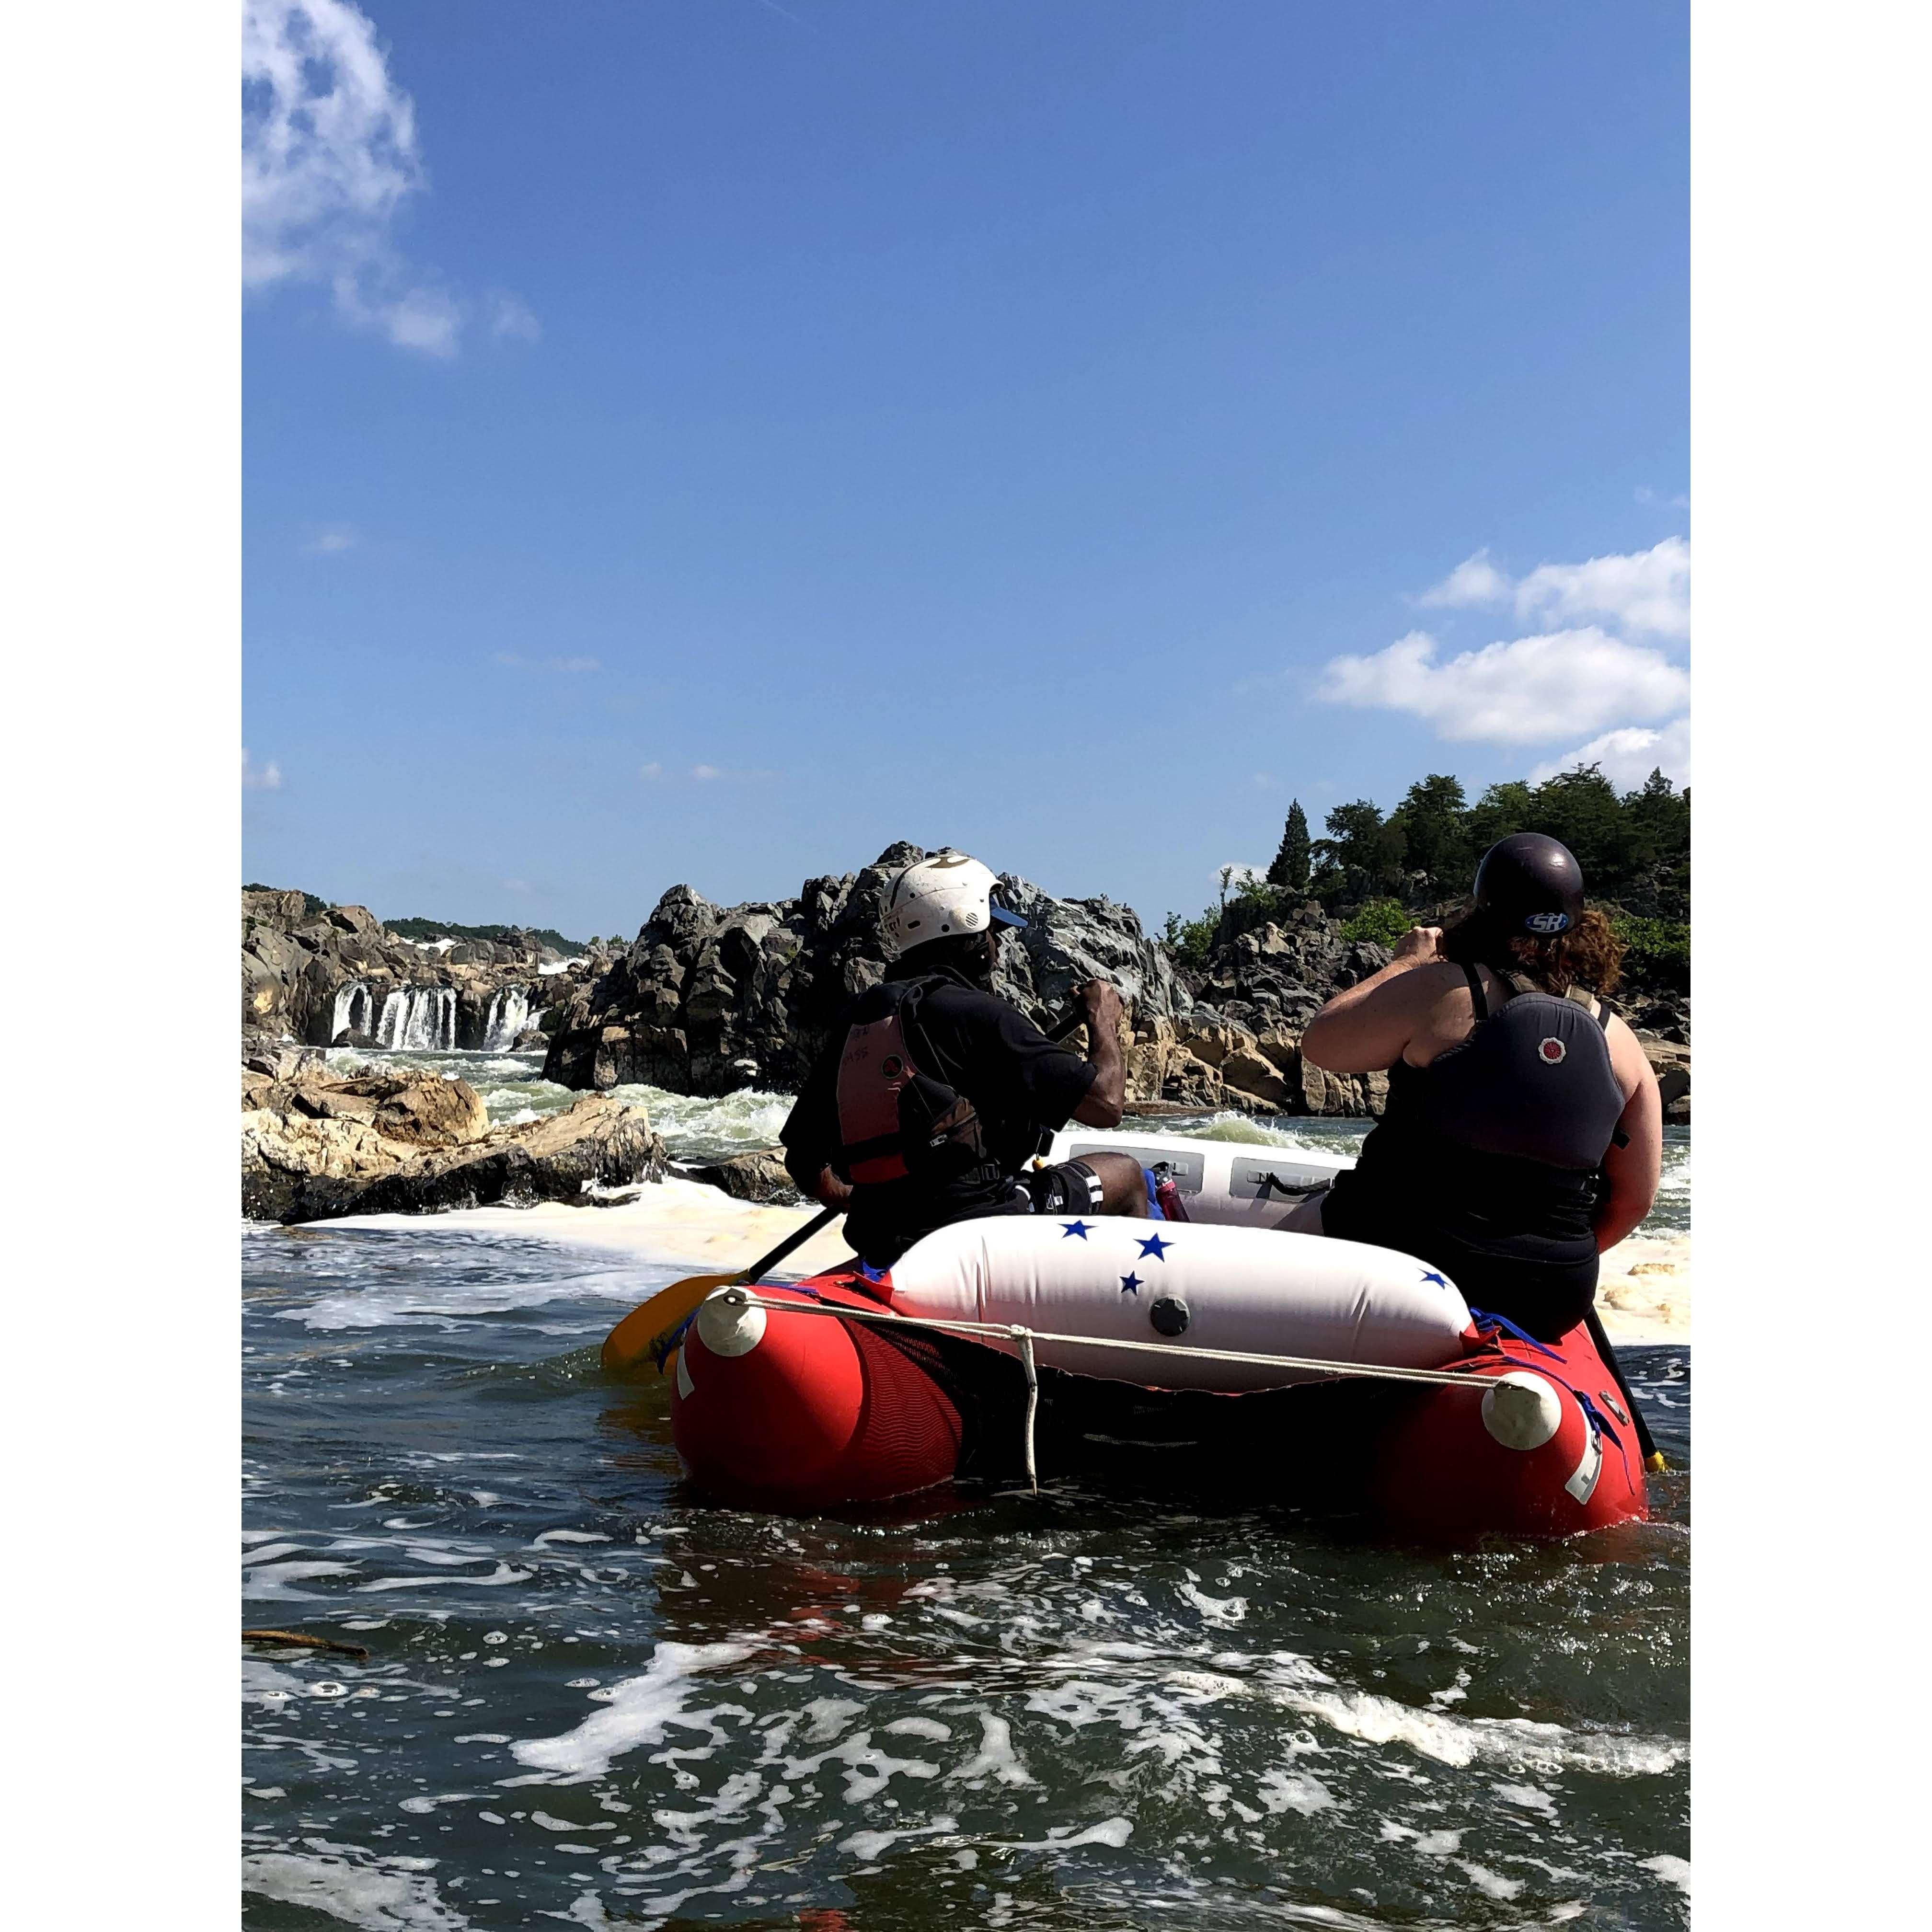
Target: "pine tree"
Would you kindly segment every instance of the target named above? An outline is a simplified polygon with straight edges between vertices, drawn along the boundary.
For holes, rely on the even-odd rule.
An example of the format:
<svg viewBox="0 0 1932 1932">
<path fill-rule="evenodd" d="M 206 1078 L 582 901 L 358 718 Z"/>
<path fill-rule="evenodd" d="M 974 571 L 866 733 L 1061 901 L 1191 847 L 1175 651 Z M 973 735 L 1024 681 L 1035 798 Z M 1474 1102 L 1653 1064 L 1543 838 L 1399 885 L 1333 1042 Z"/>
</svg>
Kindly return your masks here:
<svg viewBox="0 0 1932 1932">
<path fill-rule="evenodd" d="M 1292 801 L 1280 847 L 1266 875 L 1268 884 L 1278 889 L 1299 892 L 1306 891 L 1310 880 L 1311 849 L 1306 817 L 1298 800 Z"/>
</svg>

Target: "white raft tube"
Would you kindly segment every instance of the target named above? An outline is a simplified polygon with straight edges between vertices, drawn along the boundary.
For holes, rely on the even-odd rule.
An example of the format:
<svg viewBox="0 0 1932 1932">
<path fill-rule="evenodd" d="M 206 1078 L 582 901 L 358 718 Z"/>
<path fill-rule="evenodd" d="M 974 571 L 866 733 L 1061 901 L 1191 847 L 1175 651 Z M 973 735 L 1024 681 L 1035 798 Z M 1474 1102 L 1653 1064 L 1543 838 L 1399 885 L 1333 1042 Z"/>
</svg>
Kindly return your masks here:
<svg viewBox="0 0 1932 1932">
<path fill-rule="evenodd" d="M 1460 1359 L 1469 1311 L 1454 1284 L 1414 1257 L 1360 1243 L 1208 1224 L 1059 1216 L 989 1217 L 955 1223 L 918 1241 L 891 1270 L 892 1310 L 903 1316 L 1014 1325 L 1044 1332 L 1033 1345 L 1040 1363 L 1082 1375 L 1157 1388 L 1240 1393 L 1322 1378 L 1318 1372 L 1264 1364 L 1189 1359 L 1191 1348 L 1423 1369 L 1439 1368 Z M 1160 1355 L 1054 1343 L 1052 1332 L 1105 1340 L 1164 1342 L 1174 1352 Z M 988 1338 L 989 1345 L 1017 1355 L 1017 1341 Z"/>
<path fill-rule="evenodd" d="M 1332 1157 L 1265 1144 L 1102 1130 L 1075 1126 L 1058 1132 L 1043 1161 L 1054 1165 L 1093 1153 L 1117 1152 L 1131 1155 L 1159 1178 L 1163 1172 L 1175 1183 L 1184 1210 L 1193 1222 L 1250 1228 L 1276 1228 L 1300 1202 L 1355 1163 L 1350 1156 Z"/>
</svg>

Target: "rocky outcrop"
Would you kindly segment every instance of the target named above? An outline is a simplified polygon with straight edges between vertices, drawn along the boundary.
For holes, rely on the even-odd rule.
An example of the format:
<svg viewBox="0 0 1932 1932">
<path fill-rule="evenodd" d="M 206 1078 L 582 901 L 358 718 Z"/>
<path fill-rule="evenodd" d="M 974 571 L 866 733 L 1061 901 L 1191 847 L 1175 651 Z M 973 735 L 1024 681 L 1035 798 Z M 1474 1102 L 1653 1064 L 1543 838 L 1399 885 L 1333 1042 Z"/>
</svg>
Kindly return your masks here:
<svg viewBox="0 0 1932 1932">
<path fill-rule="evenodd" d="M 880 979 L 887 956 L 878 920 L 883 890 L 892 873 L 925 855 L 922 848 L 899 844 L 858 874 L 808 880 L 795 899 L 718 908 L 683 885 L 666 892 L 630 949 L 596 985 L 576 996 L 552 1040 L 544 1077 L 581 1090 L 640 1082 L 684 1093 L 719 1096 L 749 1085 L 795 1092 L 844 1002 Z M 1040 1022 L 1058 1016 L 1080 983 L 1104 976 L 1120 990 L 1136 1024 L 1186 1012 L 1192 1004 L 1164 947 L 1148 938 L 1133 912 L 1103 898 L 1058 901 L 1024 880 L 1004 878 L 1002 896 L 1029 923 L 1006 937 L 994 988 Z"/>
<path fill-rule="evenodd" d="M 450 1048 L 508 1048 L 548 1011 L 559 1012 L 608 968 L 610 956 L 597 952 L 573 963 L 526 933 L 514 932 L 504 941 L 418 944 L 392 934 L 362 906 L 325 907 L 302 892 L 255 889 L 242 892 L 242 974 L 244 1040 Z"/>
<path fill-rule="evenodd" d="M 664 1150 L 644 1109 L 601 1096 L 584 1096 L 562 1112 L 512 1127 L 491 1127 L 478 1095 L 466 1083 L 424 1074 L 368 1073 L 334 1078 L 315 1066 L 265 1066 L 259 1059 L 242 1074 L 243 1212 L 251 1218 L 291 1223 L 357 1214 L 430 1211 L 496 1203 L 526 1206 L 541 1200 L 579 1201 L 589 1187 L 616 1187 L 662 1177 Z"/>
<path fill-rule="evenodd" d="M 1349 1076 L 1332 1075 L 1304 1062 L 1300 1051 L 1300 1028 L 1269 1024 L 1256 1030 L 1214 1010 L 1198 1006 L 1190 1016 L 1156 1023 L 1138 1034 L 1128 1049 L 1127 1107 L 1154 1106 L 1256 1114 L 1380 1115 L 1388 1084 L 1384 1074 Z"/>
<path fill-rule="evenodd" d="M 783 1163 L 782 1149 L 774 1148 L 747 1152 L 719 1162 L 681 1170 L 686 1178 L 717 1187 L 734 1198 L 764 1204 L 798 1203 L 801 1198 Z"/>
<path fill-rule="evenodd" d="M 1206 972 L 1194 988 L 1198 998 L 1229 1018 L 1255 1028 L 1271 1025 L 1300 1030 L 1334 994 L 1379 970 L 1392 957 L 1388 948 L 1372 942 L 1345 940 L 1340 927 L 1314 902 L 1308 902 L 1281 922 L 1228 933 L 1211 950 Z"/>
</svg>

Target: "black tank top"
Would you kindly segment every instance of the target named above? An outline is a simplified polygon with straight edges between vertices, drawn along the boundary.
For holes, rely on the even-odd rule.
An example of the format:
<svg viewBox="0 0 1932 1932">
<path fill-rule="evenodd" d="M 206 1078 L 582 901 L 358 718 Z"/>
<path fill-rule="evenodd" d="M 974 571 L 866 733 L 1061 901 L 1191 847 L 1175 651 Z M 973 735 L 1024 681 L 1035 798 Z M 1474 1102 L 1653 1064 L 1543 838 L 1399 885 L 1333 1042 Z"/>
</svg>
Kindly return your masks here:
<svg viewBox="0 0 1932 1932">
<path fill-rule="evenodd" d="M 1610 1062 L 1606 1010 L 1594 1016 L 1576 1000 L 1545 993 L 1525 980 L 1504 980 L 1504 1003 L 1492 1015 L 1476 969 L 1466 966 L 1477 1019 L 1468 1037 L 1421 1068 L 1400 1060 L 1391 1070 L 1385 1114 L 1366 1138 L 1356 1168 L 1339 1176 L 1323 1207 L 1324 1232 L 1412 1253 L 1446 1271 L 1472 1304 L 1514 1319 L 1543 1339 L 1554 1339 L 1583 1318 L 1594 1297 L 1598 1263 L 1592 1223 L 1604 1160 L 1626 1103 Z"/>
</svg>

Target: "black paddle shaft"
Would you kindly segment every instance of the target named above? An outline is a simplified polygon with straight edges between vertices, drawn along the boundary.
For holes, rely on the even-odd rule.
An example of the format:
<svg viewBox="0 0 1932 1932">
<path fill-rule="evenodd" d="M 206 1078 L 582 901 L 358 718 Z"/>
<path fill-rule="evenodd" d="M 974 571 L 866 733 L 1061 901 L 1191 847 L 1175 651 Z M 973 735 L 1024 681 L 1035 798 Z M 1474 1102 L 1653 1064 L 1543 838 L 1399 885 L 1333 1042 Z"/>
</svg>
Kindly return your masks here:
<svg viewBox="0 0 1932 1932">
<path fill-rule="evenodd" d="M 754 1283 L 845 1211 L 842 1206 L 826 1206 L 817 1216 L 790 1234 L 782 1243 L 745 1271 L 746 1280 Z M 1055 1041 L 1064 1039 L 1086 1021 L 1084 1009 L 1077 1006 L 1047 1031 L 1046 1038 Z"/>
<path fill-rule="evenodd" d="M 1647 1466 L 1657 1454 L 1656 1445 L 1635 1396 L 1631 1390 L 1594 1304 L 1586 1317 L 1586 1325 L 1599 1354 L 1622 1395 L 1628 1410 L 1642 1460 Z"/>
</svg>

